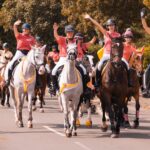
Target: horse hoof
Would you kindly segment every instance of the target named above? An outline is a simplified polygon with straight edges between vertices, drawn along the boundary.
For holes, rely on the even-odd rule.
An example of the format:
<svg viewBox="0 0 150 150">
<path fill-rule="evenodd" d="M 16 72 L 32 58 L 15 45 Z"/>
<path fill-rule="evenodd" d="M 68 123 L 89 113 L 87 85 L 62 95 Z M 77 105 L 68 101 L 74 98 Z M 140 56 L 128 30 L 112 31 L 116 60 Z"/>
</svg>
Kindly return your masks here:
<svg viewBox="0 0 150 150">
<path fill-rule="evenodd" d="M 88 127 L 92 127 L 92 121 L 91 120 L 87 120 L 85 123 L 86 126 Z"/>
<path fill-rule="evenodd" d="M 77 132 L 73 132 L 73 136 L 77 136 Z"/>
<path fill-rule="evenodd" d="M 33 106 L 32 109 L 34 111 L 36 111 L 36 106 Z"/>
<path fill-rule="evenodd" d="M 106 127 L 101 127 L 102 132 L 107 132 L 108 128 L 108 126 Z"/>
<path fill-rule="evenodd" d="M 8 108 L 10 108 L 10 104 L 8 103 L 6 104 Z"/>
<path fill-rule="evenodd" d="M 78 126 L 79 128 L 80 124 L 80 120 L 78 119 L 76 119 L 76 126 Z"/>
<path fill-rule="evenodd" d="M 21 128 L 25 127 L 24 126 L 23 123 L 18 123 L 18 127 Z"/>
<path fill-rule="evenodd" d="M 1 105 L 4 106 L 4 101 L 1 101 Z"/>
<path fill-rule="evenodd" d="M 44 109 L 40 109 L 40 113 L 44 113 Z"/>
<path fill-rule="evenodd" d="M 128 129 L 132 127 L 131 126 L 129 122 L 130 121 L 125 121 L 124 124 L 124 128 Z"/>
<path fill-rule="evenodd" d="M 66 133 L 66 137 L 71 137 L 73 135 L 70 133 Z"/>
<path fill-rule="evenodd" d="M 135 128 L 135 129 L 139 127 L 139 122 L 138 121 L 134 121 L 133 128 Z"/>
<path fill-rule="evenodd" d="M 111 138 L 118 138 L 119 136 L 119 134 L 111 134 Z"/>
<path fill-rule="evenodd" d="M 33 125 L 32 124 L 28 124 L 28 128 L 33 128 Z"/>
</svg>

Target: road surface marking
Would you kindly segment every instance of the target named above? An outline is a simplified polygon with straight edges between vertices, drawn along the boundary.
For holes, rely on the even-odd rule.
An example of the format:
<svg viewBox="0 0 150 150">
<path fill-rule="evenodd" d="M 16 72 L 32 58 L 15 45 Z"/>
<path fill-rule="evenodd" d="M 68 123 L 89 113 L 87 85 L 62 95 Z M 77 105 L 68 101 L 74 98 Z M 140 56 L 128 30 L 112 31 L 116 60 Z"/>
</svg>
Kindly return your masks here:
<svg viewBox="0 0 150 150">
<path fill-rule="evenodd" d="M 92 150 L 89 148 L 83 144 L 79 142 L 74 142 L 75 144 L 86 150 Z"/>
<path fill-rule="evenodd" d="M 49 130 L 50 131 L 54 132 L 54 133 L 59 135 L 63 137 L 65 136 L 65 135 L 61 133 L 54 129 L 47 126 L 42 126 L 45 128 Z"/>
</svg>

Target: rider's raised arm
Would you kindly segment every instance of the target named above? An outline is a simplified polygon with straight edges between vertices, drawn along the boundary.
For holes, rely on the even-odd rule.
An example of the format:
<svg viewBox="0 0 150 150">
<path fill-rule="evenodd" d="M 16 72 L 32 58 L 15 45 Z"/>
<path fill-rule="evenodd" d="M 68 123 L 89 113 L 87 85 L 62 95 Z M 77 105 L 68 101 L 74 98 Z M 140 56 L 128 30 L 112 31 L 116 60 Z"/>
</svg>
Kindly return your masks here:
<svg viewBox="0 0 150 150">
<path fill-rule="evenodd" d="M 103 35 L 106 35 L 107 32 L 106 31 L 102 25 L 92 18 L 89 14 L 85 14 L 84 17 L 86 19 L 90 20 L 99 30 Z"/>
<path fill-rule="evenodd" d="M 22 24 L 21 23 L 21 20 L 18 20 L 14 23 L 13 28 L 15 36 L 15 37 L 19 35 L 18 28 L 17 29 L 18 25 Z"/>
<path fill-rule="evenodd" d="M 57 23 L 54 23 L 53 28 L 54 32 L 54 36 L 56 40 L 58 40 L 60 36 L 58 34 L 58 29 L 59 27 Z"/>
<path fill-rule="evenodd" d="M 150 34 L 150 26 L 149 28 L 146 22 L 145 18 L 141 18 L 142 23 L 143 27 L 148 34 Z"/>
</svg>

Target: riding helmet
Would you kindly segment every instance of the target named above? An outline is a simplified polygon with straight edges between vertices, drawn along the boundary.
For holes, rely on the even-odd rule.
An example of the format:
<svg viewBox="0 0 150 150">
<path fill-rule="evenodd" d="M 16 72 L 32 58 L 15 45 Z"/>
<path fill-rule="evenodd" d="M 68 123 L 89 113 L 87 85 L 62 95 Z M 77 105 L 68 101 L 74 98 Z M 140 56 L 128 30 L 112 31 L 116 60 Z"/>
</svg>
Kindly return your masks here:
<svg viewBox="0 0 150 150">
<path fill-rule="evenodd" d="M 131 30 L 126 30 L 126 31 L 123 35 L 124 38 L 133 38 L 133 34 Z"/>
<path fill-rule="evenodd" d="M 72 25 L 69 25 L 65 26 L 65 32 L 74 32 L 74 27 Z"/>
<path fill-rule="evenodd" d="M 85 36 L 81 33 L 79 32 L 75 34 L 74 38 L 79 39 L 83 39 L 84 37 Z"/>
<path fill-rule="evenodd" d="M 116 25 L 116 23 L 114 19 L 108 19 L 106 23 L 106 26 L 115 25 Z"/>
<path fill-rule="evenodd" d="M 4 43 L 3 46 L 3 48 L 9 48 L 9 44 L 8 43 Z"/>
<path fill-rule="evenodd" d="M 29 29 L 30 31 L 31 27 L 30 24 L 26 23 L 25 22 L 22 26 L 22 29 Z"/>
</svg>

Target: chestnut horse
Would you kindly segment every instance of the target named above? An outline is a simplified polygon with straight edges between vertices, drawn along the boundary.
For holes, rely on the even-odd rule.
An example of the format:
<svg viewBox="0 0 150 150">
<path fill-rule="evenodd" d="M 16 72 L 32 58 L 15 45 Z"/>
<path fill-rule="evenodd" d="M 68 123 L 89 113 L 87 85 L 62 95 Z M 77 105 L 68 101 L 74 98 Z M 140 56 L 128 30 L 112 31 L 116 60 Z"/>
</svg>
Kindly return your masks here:
<svg viewBox="0 0 150 150">
<path fill-rule="evenodd" d="M 135 118 L 134 122 L 133 127 L 136 128 L 139 126 L 139 118 L 140 104 L 139 100 L 140 94 L 139 95 L 140 90 L 139 92 L 141 85 L 142 87 L 142 83 L 143 67 L 143 53 L 133 53 L 129 61 L 129 65 L 130 67 L 129 71 L 130 71 L 129 77 L 130 81 L 132 84 L 132 86 L 128 88 L 128 93 L 126 103 L 124 109 L 124 122 L 125 120 L 124 125 L 126 127 L 130 127 L 130 124 L 128 118 L 128 109 L 127 105 L 129 100 L 130 100 L 132 96 L 133 97 L 135 101 L 135 107 L 136 109 Z"/>
<path fill-rule="evenodd" d="M 106 112 L 108 112 L 111 126 L 111 130 L 112 132 L 111 137 L 115 138 L 119 136 L 120 131 L 120 127 L 122 112 L 122 110 L 124 106 L 125 100 L 127 93 L 128 88 L 127 71 L 121 59 L 122 59 L 123 51 L 123 46 L 122 42 L 118 41 L 118 43 L 116 42 L 112 43 L 110 58 L 110 59 L 106 64 L 102 71 L 101 75 L 101 79 L 100 92 L 98 95 L 101 101 L 102 111 L 102 131 L 106 131 L 108 127 L 106 123 L 105 111 Z"/>
</svg>

